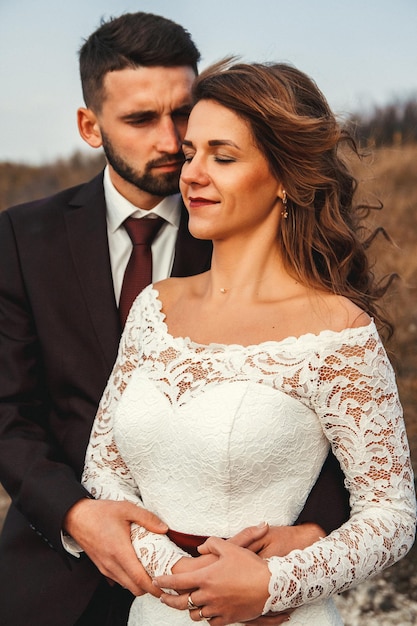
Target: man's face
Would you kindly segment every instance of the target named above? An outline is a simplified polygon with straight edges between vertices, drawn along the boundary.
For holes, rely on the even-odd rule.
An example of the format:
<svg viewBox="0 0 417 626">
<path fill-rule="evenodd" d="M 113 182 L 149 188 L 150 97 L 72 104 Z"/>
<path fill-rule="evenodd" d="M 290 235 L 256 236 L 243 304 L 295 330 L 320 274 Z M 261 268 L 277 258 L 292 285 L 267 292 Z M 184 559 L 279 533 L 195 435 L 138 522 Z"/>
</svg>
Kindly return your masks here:
<svg viewBox="0 0 417 626">
<path fill-rule="evenodd" d="M 191 67 L 181 66 L 172 68 L 158 67 L 130 68 L 107 73 L 104 80 L 104 98 L 101 110 L 96 116 L 102 144 L 110 169 L 110 175 L 113 183 L 120 193 L 134 204 L 148 210 L 160 202 L 161 198 L 178 192 L 179 177 L 183 161 L 181 143 L 185 133 L 191 105 L 191 87 L 196 75 Z"/>
</svg>

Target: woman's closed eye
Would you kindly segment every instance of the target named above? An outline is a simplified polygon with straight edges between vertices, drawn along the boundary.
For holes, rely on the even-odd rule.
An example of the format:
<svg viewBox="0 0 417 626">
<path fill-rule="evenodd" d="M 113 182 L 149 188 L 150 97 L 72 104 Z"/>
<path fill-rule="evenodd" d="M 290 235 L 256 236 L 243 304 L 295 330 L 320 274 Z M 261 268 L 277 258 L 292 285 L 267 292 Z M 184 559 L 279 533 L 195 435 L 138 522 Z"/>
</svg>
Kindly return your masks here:
<svg viewBox="0 0 417 626">
<path fill-rule="evenodd" d="M 217 155 L 216 156 L 215 154 L 214 159 L 216 162 L 224 163 L 228 163 L 235 162 L 236 160 L 236 159 L 229 156 Z"/>
<path fill-rule="evenodd" d="M 234 162 L 237 160 L 234 158 L 229 156 L 223 155 L 213 155 L 213 160 L 217 163 L 229 163 Z M 191 162 L 195 155 L 195 153 L 184 152 L 184 158 L 185 162 Z"/>
</svg>

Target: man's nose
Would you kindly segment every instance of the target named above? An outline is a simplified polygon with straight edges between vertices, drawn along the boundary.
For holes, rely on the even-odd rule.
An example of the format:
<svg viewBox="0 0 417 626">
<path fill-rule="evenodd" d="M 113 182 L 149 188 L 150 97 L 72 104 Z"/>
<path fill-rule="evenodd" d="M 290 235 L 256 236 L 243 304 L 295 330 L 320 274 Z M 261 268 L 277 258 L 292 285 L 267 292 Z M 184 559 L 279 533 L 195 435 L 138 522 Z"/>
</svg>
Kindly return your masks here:
<svg viewBox="0 0 417 626">
<path fill-rule="evenodd" d="M 157 143 L 157 148 L 159 152 L 164 153 L 176 154 L 180 151 L 182 138 L 179 129 L 171 118 L 167 117 L 161 121 L 158 131 L 159 133 Z"/>
</svg>

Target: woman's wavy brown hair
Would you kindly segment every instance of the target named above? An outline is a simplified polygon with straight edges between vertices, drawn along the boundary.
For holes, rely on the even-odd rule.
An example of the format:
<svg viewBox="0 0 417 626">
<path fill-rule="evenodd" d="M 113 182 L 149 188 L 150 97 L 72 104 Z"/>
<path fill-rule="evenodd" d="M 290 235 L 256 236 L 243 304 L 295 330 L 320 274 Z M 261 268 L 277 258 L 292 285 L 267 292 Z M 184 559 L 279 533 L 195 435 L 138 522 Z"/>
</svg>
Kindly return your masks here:
<svg viewBox="0 0 417 626">
<path fill-rule="evenodd" d="M 366 251 L 368 243 L 374 236 L 362 240 L 361 236 L 365 231 L 361 222 L 373 206 L 354 205 L 353 198 L 358 184 L 342 155 L 342 146 L 347 146 L 358 156 L 356 144 L 350 133 L 339 125 L 325 98 L 312 79 L 291 65 L 279 63 L 269 64 L 232 63 L 231 58 L 210 66 L 196 80 L 194 87 L 194 102 L 204 99 L 213 100 L 233 111 L 249 123 L 256 144 L 266 157 L 273 173 L 284 186 L 288 200 L 288 219 L 281 220 L 280 240 L 282 255 L 288 271 L 304 284 L 322 290 L 346 296 L 374 318 L 380 330 L 392 335 L 392 326 L 376 302 L 385 294 L 391 279 L 377 283 L 371 270 Z"/>
</svg>

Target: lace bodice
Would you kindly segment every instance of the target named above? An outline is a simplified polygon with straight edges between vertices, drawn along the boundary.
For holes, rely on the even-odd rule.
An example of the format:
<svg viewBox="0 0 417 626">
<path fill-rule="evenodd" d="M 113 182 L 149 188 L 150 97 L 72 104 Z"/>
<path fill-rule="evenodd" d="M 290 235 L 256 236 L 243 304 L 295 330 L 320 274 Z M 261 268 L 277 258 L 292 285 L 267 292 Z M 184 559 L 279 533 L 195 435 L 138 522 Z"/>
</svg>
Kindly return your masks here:
<svg viewBox="0 0 417 626">
<path fill-rule="evenodd" d="M 412 544 L 415 520 L 415 500 L 408 446 L 393 372 L 373 323 L 368 326 L 336 332 L 330 331 L 251 346 L 211 344 L 207 346 L 169 335 L 157 291 L 150 285 L 134 302 L 121 342 L 118 357 L 101 402 L 88 446 L 83 483 L 96 498 L 127 499 L 154 511 L 174 530 L 192 534 L 228 537 L 247 526 L 266 520 L 272 525 L 291 524 L 297 519 L 331 445 L 342 467 L 351 496 L 352 517 L 344 526 L 305 550 L 267 560 L 271 572 L 270 597 L 264 609 L 280 611 L 344 590 L 403 556 Z M 175 562 L 185 554 L 165 536 L 153 534 L 137 526 L 131 527 L 135 550 L 151 576 L 169 573 Z"/>
</svg>

